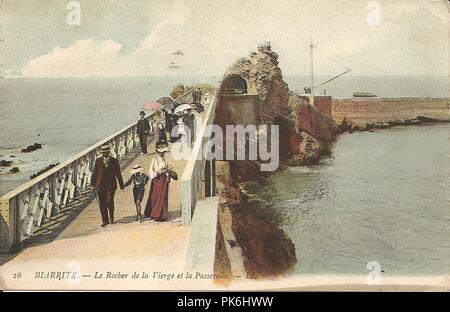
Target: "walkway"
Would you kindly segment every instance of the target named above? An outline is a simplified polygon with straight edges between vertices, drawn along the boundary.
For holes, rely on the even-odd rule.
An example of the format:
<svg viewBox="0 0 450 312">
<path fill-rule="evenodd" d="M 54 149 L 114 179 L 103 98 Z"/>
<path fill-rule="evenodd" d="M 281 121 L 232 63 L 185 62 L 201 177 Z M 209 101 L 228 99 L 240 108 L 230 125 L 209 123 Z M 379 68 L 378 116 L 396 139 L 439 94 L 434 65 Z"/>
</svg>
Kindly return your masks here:
<svg viewBox="0 0 450 312">
<path fill-rule="evenodd" d="M 100 228 L 101 219 L 97 202 L 93 201 L 78 215 L 56 239 L 48 243 L 25 248 L 12 259 L 0 267 L 0 288 L 17 289 L 180 289 L 189 289 L 194 286 L 183 276 L 177 276 L 185 271 L 185 265 L 191 226 L 181 226 L 181 206 L 180 181 L 187 160 L 174 160 L 170 153 L 166 156 L 169 163 L 179 175 L 180 180 L 171 182 L 169 193 L 169 221 L 162 223 L 153 221 L 135 222 L 136 215 L 131 186 L 122 191 L 118 188 L 115 198 L 115 224 Z M 126 182 L 133 164 L 141 164 L 148 173 L 149 162 L 154 156 L 154 143 L 149 143 L 149 156 L 139 155 L 121 172 Z M 78 272 L 81 279 L 68 279 L 65 275 L 61 280 L 47 272 Z M 200 287 L 211 287 L 212 280 L 198 280 Z M 128 275 L 116 275 L 117 278 L 107 278 L 107 272 L 120 272 Z M 150 182 L 146 187 L 143 206 L 144 210 L 150 186 Z M 132 278 L 134 272 L 140 274 L 139 278 Z M 148 273 L 148 278 L 142 278 L 144 272 Z M 178 143 L 173 143 L 170 148 L 176 148 Z M 20 273 L 20 278 L 14 278 L 14 274 Z M 102 274 L 102 279 L 94 278 Z M 161 275 L 155 272 L 174 275 Z"/>
</svg>

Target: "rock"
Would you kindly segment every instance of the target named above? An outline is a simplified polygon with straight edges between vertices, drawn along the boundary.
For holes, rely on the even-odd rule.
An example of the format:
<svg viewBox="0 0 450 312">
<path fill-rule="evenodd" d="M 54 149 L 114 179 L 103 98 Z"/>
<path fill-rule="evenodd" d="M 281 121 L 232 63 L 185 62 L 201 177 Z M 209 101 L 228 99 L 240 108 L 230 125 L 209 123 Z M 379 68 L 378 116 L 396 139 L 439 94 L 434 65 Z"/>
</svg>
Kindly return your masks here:
<svg viewBox="0 0 450 312">
<path fill-rule="evenodd" d="M 170 97 L 171 95 L 172 99 L 175 99 L 179 97 L 185 93 L 185 89 L 183 85 L 184 84 L 176 84 L 173 88 L 170 94 Z"/>
<path fill-rule="evenodd" d="M 30 145 L 20 151 L 22 152 L 26 152 L 26 153 L 34 151 L 38 149 L 42 149 L 42 144 L 38 143 L 34 143 L 33 145 Z"/>
<path fill-rule="evenodd" d="M 423 116 L 417 116 L 416 120 L 418 120 L 422 122 L 437 122 L 438 120 L 431 118 Z"/>
<path fill-rule="evenodd" d="M 250 203 L 248 198 L 243 189 L 234 179 L 233 175 L 229 166 L 232 162 L 218 161 L 216 169 L 217 177 L 217 182 L 216 186 L 221 198 L 225 198 L 227 200 L 221 200 L 218 215 L 221 230 L 226 228 L 234 234 L 235 239 L 226 239 L 225 243 L 230 245 L 231 248 L 238 246 L 241 248 L 244 266 L 246 273 L 253 278 L 265 278 L 274 276 L 278 276 L 283 273 L 290 272 L 294 267 L 297 261 L 295 251 L 295 246 L 291 240 L 282 229 L 279 228 L 279 217 L 270 211 L 270 209 L 266 209 L 255 202 Z M 228 259 L 225 252 L 223 259 Z M 252 170 L 250 166 L 247 170 Z"/>
<path fill-rule="evenodd" d="M 10 167 L 12 163 L 12 161 L 2 160 L 0 162 L 0 166 L 3 167 Z"/>
<path fill-rule="evenodd" d="M 339 127 L 339 131 L 342 133 L 349 131 L 353 128 L 352 127 L 351 123 L 346 120 L 348 119 L 344 117 L 341 123 L 338 127 Z"/>
<path fill-rule="evenodd" d="M 272 51 L 268 45 L 264 45 L 259 48 L 257 52 L 251 54 L 250 58 L 241 58 L 228 68 L 224 75 L 222 86 L 228 88 L 226 83 L 232 77 L 239 77 L 245 80 L 246 84 L 246 93 L 259 95 L 260 99 L 260 108 L 259 115 L 261 124 L 271 124 L 274 118 L 278 116 L 285 116 L 289 115 L 289 90 L 288 86 L 283 80 L 281 69 L 277 66 L 277 62 L 278 55 Z"/>
<path fill-rule="evenodd" d="M 55 163 L 57 164 L 51 164 L 45 168 L 39 171 L 35 174 L 33 174 L 29 177 L 30 179 L 30 180 L 42 174 L 52 168 L 58 165 L 60 163 Z"/>
<path fill-rule="evenodd" d="M 279 125 L 279 133 L 280 141 L 279 139 L 280 161 L 283 162 L 289 163 L 291 162 L 295 164 L 297 163 L 296 156 L 300 154 L 300 150 L 301 138 L 299 134 L 296 129 L 295 121 L 287 116 L 279 116 L 274 120 L 274 124 Z"/>
<path fill-rule="evenodd" d="M 10 154 L 10 158 L 15 158 L 17 156 L 11 155 Z"/>
<path fill-rule="evenodd" d="M 8 171 L 11 173 L 15 173 L 19 172 L 19 168 L 18 167 L 14 167 Z"/>
<path fill-rule="evenodd" d="M 297 164 L 307 159 L 309 163 L 314 157 L 306 156 L 308 147 L 302 144 L 303 137 L 299 136 L 300 131 L 307 133 L 317 141 L 320 146 L 319 150 L 323 152 L 329 149 L 329 144 L 334 141 L 340 131 L 336 123 L 294 94 L 289 92 L 288 85 L 284 82 L 281 70 L 278 66 L 278 55 L 272 51 L 269 43 L 264 43 L 258 47 L 258 51 L 250 53 L 250 58 L 240 58 L 228 68 L 224 75 L 221 92 L 228 94 L 250 94 L 259 96 L 259 106 L 258 119 L 260 124 L 270 125 L 275 124 L 280 126 L 280 159 L 287 163 Z"/>
<path fill-rule="evenodd" d="M 405 124 L 405 120 L 401 119 L 396 120 L 390 121 L 388 122 L 390 126 L 394 126 L 403 125 Z"/>
<path fill-rule="evenodd" d="M 375 122 L 373 125 L 374 128 L 378 129 L 382 128 L 382 124 L 378 122 Z"/>
<path fill-rule="evenodd" d="M 327 117 L 312 106 L 308 104 L 303 101 L 297 101 L 297 105 L 291 103 L 297 100 L 295 97 L 291 97 L 290 100 L 291 104 L 289 105 L 296 110 L 297 114 L 297 119 L 296 117 L 298 131 L 305 132 L 321 142 L 328 143 L 335 141 L 336 137 L 339 132 L 339 129 L 336 123 L 331 119 Z"/>
<path fill-rule="evenodd" d="M 260 165 L 257 161 L 247 160 L 243 160 L 239 161 L 230 161 L 229 167 L 230 173 L 234 180 L 239 183 L 241 182 L 254 181 L 259 179 L 265 174 L 260 169 Z"/>
<path fill-rule="evenodd" d="M 321 154 L 322 147 L 320 142 L 316 139 L 307 133 L 301 133 L 302 142 L 300 145 L 300 153 L 299 158 L 300 164 L 307 165 L 311 165 L 319 163 L 319 157 Z"/>
<path fill-rule="evenodd" d="M 360 124 L 362 125 L 358 125 L 359 130 L 357 131 L 367 131 L 368 130 L 367 125 L 368 124 Z"/>
</svg>

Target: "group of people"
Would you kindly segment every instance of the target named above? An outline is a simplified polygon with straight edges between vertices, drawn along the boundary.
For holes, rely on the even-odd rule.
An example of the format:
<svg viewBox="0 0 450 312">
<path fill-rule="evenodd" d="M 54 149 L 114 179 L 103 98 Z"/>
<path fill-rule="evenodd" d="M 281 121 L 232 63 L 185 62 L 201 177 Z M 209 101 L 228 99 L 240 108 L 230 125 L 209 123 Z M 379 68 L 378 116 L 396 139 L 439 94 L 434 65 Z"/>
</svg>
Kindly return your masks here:
<svg viewBox="0 0 450 312">
<path fill-rule="evenodd" d="M 168 217 L 168 205 L 169 185 L 170 181 L 178 179 L 177 174 L 167 162 L 165 156 L 169 151 L 169 144 L 181 140 L 181 144 L 188 144 L 192 146 L 195 136 L 195 116 L 193 112 L 201 102 L 201 94 L 194 90 L 193 97 L 194 103 L 172 108 L 164 108 L 155 113 L 151 123 L 145 117 L 145 112 L 141 110 L 136 129 L 143 155 L 148 155 L 147 142 L 148 135 L 153 131 L 155 138 L 155 157 L 150 160 L 148 175 L 144 173 L 144 168 L 138 164 L 133 166 L 129 179 L 124 183 L 118 160 L 110 155 L 110 145 L 101 146 L 100 151 L 102 156 L 97 158 L 94 167 L 91 183 L 99 204 L 102 221 L 101 227 L 114 223 L 114 196 L 118 184 L 121 190 L 133 183 L 133 197 L 136 208 L 136 221 L 153 220 L 160 222 L 167 221 Z M 141 204 L 144 197 L 145 187 L 148 182 L 151 182 L 150 190 L 143 214 Z M 168 140 L 167 131 L 171 139 Z"/>
</svg>

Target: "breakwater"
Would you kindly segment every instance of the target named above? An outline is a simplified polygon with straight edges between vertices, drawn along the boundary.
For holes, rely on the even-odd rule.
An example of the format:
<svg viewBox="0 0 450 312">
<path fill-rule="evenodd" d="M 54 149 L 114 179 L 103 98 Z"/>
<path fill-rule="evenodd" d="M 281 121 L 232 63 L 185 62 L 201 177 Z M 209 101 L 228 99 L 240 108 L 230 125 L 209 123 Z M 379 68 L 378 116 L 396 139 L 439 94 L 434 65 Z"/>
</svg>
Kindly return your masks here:
<svg viewBox="0 0 450 312">
<path fill-rule="evenodd" d="M 345 118 L 345 122 L 353 126 L 357 126 L 362 129 L 367 128 L 368 125 L 372 125 L 378 123 L 407 124 L 412 120 L 416 120 L 424 117 L 431 120 L 438 121 L 450 121 L 450 103 L 449 98 L 353 98 L 349 99 L 332 99 L 332 117 L 337 124 L 342 124 Z"/>
</svg>

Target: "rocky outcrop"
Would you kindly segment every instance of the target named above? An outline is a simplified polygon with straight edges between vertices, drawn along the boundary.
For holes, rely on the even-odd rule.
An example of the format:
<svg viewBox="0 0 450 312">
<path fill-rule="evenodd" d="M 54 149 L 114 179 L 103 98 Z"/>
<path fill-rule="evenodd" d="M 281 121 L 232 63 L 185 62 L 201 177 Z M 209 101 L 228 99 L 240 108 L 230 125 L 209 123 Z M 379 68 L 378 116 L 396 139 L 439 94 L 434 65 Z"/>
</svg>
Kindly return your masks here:
<svg viewBox="0 0 450 312">
<path fill-rule="evenodd" d="M 290 106 L 295 105 L 295 118 L 297 122 L 297 127 L 300 131 L 305 132 L 312 136 L 312 137 L 325 144 L 329 144 L 335 141 L 339 130 L 337 124 L 331 119 L 327 117 L 317 110 L 312 106 L 302 101 L 296 105 L 291 103 Z M 296 97 L 291 95 L 290 102 L 296 102 Z"/>
<path fill-rule="evenodd" d="M 281 164 L 297 165 L 317 163 L 320 156 L 329 151 L 330 144 L 334 141 L 339 130 L 336 123 L 298 97 L 290 97 L 288 85 L 284 82 L 278 63 L 278 55 L 272 51 L 269 44 L 260 45 L 257 52 L 252 52 L 249 58 L 242 58 L 228 68 L 224 76 L 220 92 L 226 97 L 235 96 L 237 102 L 223 102 L 227 104 L 237 105 L 247 103 L 238 101 L 246 95 L 258 96 L 256 118 L 262 125 L 279 125 L 279 153 Z M 222 220 L 219 212 L 219 221 L 224 227 L 228 222 L 237 241 L 232 244 L 237 244 L 242 252 L 243 261 L 247 275 L 256 278 L 276 276 L 292 270 L 297 261 L 294 244 L 279 226 L 279 219 L 264 204 L 249 200 L 245 189 L 246 183 L 258 181 L 262 184 L 269 173 L 261 172 L 259 161 L 239 161 L 222 162 L 217 172 L 217 188 L 220 201 L 220 209 L 228 211 L 232 221 Z M 243 122 L 239 114 L 235 114 L 236 118 L 229 121 L 239 124 Z M 227 261 L 223 261 L 221 267 L 227 268 Z M 218 249 L 217 254 L 221 254 Z"/>
<path fill-rule="evenodd" d="M 317 161 L 320 156 L 328 152 L 339 131 L 337 124 L 330 118 L 321 113 L 298 96 L 290 94 L 288 86 L 283 80 L 281 69 L 278 66 L 278 55 L 271 50 L 270 44 L 267 43 L 259 46 L 257 52 L 252 52 L 249 58 L 242 58 L 230 66 L 224 76 L 224 82 L 237 76 L 245 80 L 248 94 L 255 94 L 259 96 L 259 114 L 258 118 L 261 124 L 271 125 L 275 124 L 279 126 L 280 134 L 280 158 L 285 164 L 296 165 L 310 164 Z"/>
<path fill-rule="evenodd" d="M 344 117 L 339 127 L 339 133 L 347 132 L 351 133 L 355 131 L 364 131 L 368 130 L 370 131 L 389 128 L 396 126 L 403 126 L 428 124 L 440 122 L 449 122 L 446 120 L 435 120 L 437 119 L 421 116 L 416 117 L 418 118 L 410 119 L 395 119 L 385 122 L 368 122 L 364 124 L 355 121 L 348 117 Z"/>
<path fill-rule="evenodd" d="M 230 66 L 224 75 L 224 82 L 228 77 L 237 76 L 242 77 L 247 82 L 247 94 L 257 94 L 260 98 L 260 109 L 259 116 L 262 124 L 273 124 L 273 120 L 278 116 L 284 116 L 288 115 L 289 87 L 283 80 L 281 70 L 278 66 L 278 55 L 272 51 L 269 44 L 265 44 L 258 47 L 258 52 L 252 52 L 249 58 L 242 58 Z"/>
<path fill-rule="evenodd" d="M 170 96 L 173 98 L 171 99 L 176 99 L 185 93 L 185 88 L 183 84 L 176 84 L 173 88 L 170 94 Z"/>
<path fill-rule="evenodd" d="M 33 179 L 49 170 L 58 165 L 60 164 L 58 163 L 54 163 L 56 164 L 51 164 L 49 165 L 45 168 L 41 170 L 34 174 L 33 174 L 29 177 L 31 181 L 31 179 Z"/>
<path fill-rule="evenodd" d="M 42 144 L 38 143 L 33 143 L 35 144 L 30 145 L 25 148 L 21 150 L 21 152 L 26 153 L 28 153 L 34 151 L 38 149 L 42 149 Z"/>
<path fill-rule="evenodd" d="M 10 167 L 12 163 L 12 161 L 4 160 L 0 160 L 0 166 L 3 167 Z"/>
<path fill-rule="evenodd" d="M 318 163 L 320 156 L 329 154 L 331 145 L 335 140 L 340 131 L 339 127 L 334 121 L 323 114 L 314 107 L 310 105 L 298 96 L 294 95 L 291 95 L 289 101 L 290 113 L 295 125 L 297 140 L 299 143 L 298 151 L 292 154 L 288 162 L 289 164 L 302 165 L 308 165 Z M 292 137 L 289 141 L 293 141 Z"/>
<path fill-rule="evenodd" d="M 223 220 L 221 217 L 220 222 L 222 226 L 226 226 L 231 228 L 237 241 L 225 242 L 231 244 L 231 248 L 239 247 L 242 252 L 243 264 L 248 277 L 254 279 L 277 276 L 292 270 L 297 261 L 295 251 L 295 246 L 287 235 L 279 228 L 276 216 L 270 215 L 270 210 L 264 208 L 253 202 L 251 204 L 243 191 L 242 185 L 235 181 L 247 181 L 245 172 L 250 175 L 253 171 L 251 163 L 247 163 L 243 166 L 239 166 L 239 171 L 231 168 L 232 164 L 237 162 L 217 162 L 217 189 L 220 200 L 220 211 L 229 210 L 232 219 Z M 222 267 L 228 267 L 227 261 L 220 261 Z M 227 260 L 229 259 L 223 253 L 220 258 Z M 216 253 L 220 253 L 220 248 L 217 248 Z M 219 212 L 219 217 L 225 214 Z"/>
</svg>

